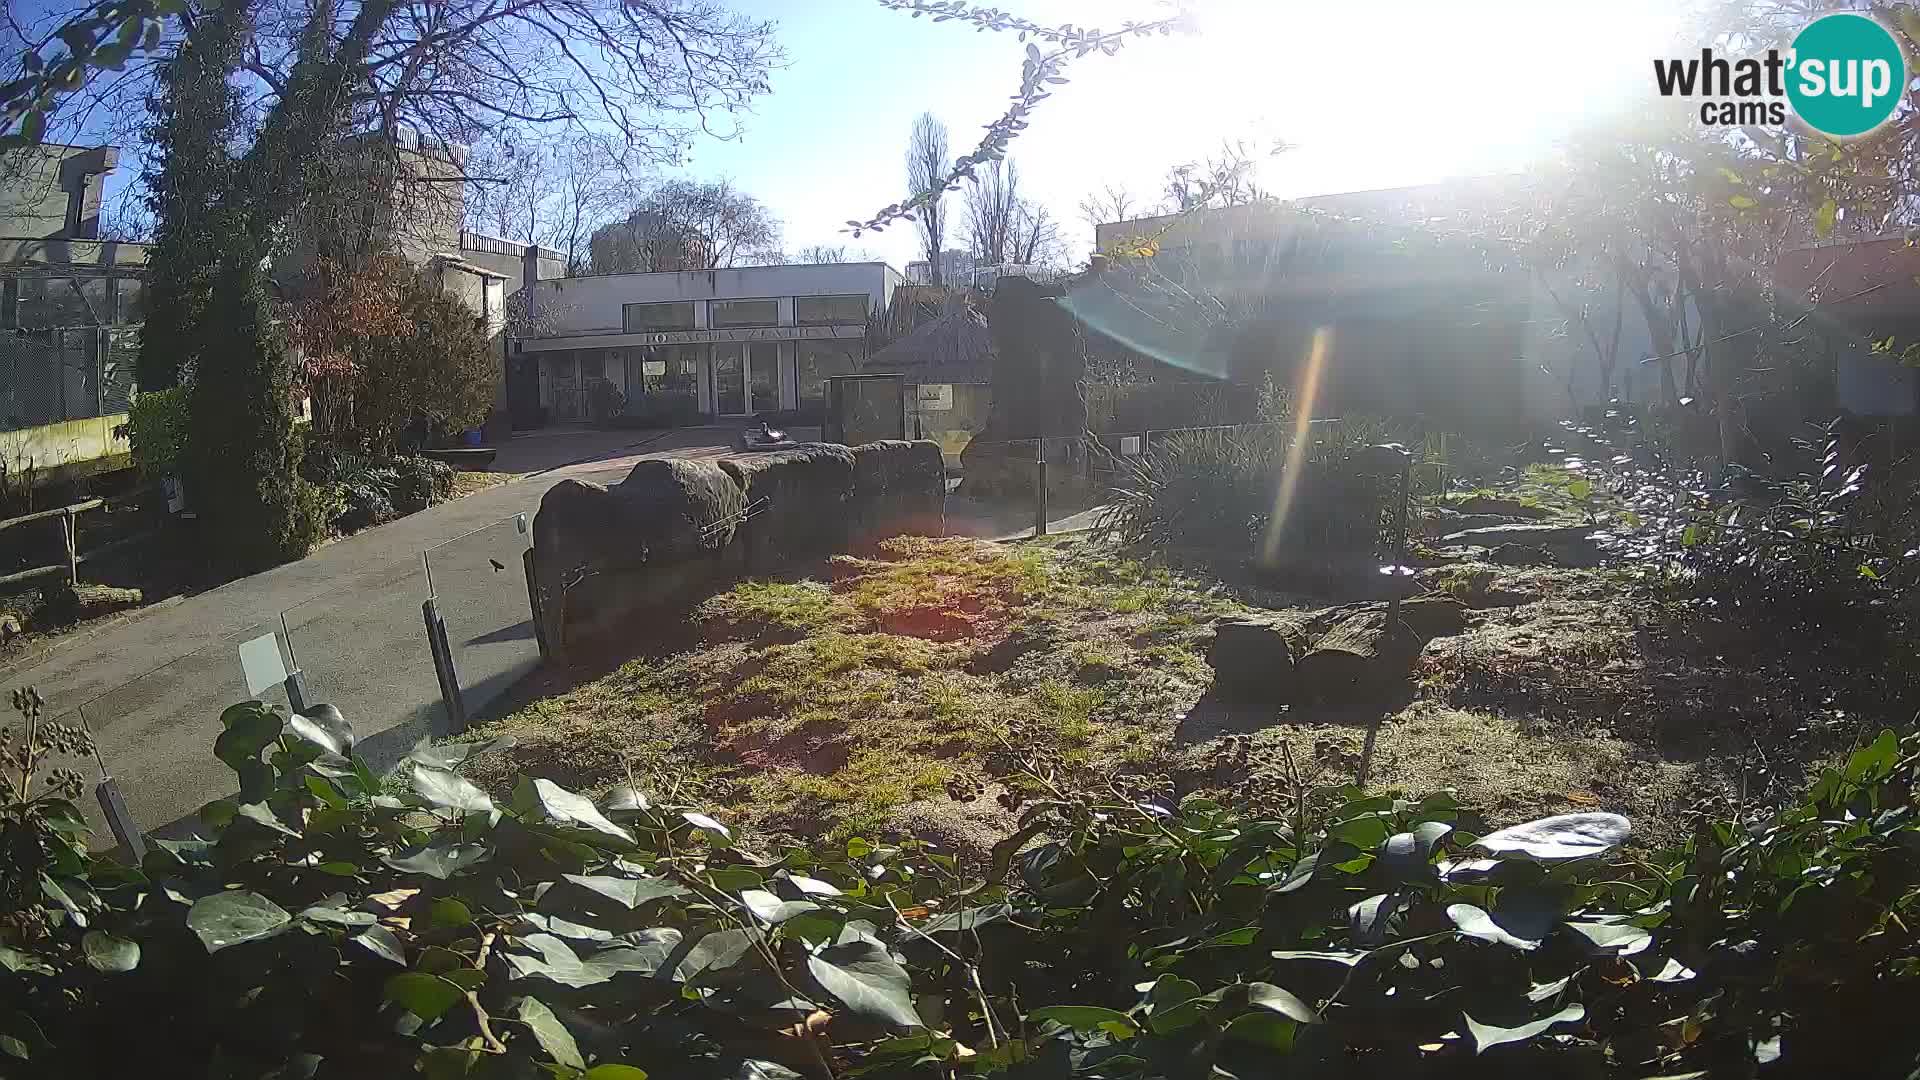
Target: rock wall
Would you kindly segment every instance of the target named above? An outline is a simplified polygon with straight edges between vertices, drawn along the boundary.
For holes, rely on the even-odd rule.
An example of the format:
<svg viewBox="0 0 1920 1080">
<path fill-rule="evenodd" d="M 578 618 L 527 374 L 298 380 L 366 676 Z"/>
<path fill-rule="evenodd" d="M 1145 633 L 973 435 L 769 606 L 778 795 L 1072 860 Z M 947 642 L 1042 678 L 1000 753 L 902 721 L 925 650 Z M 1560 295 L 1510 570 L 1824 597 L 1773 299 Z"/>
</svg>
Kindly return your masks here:
<svg viewBox="0 0 1920 1080">
<path fill-rule="evenodd" d="M 657 459 L 639 462 L 625 480 L 611 487 L 565 479 L 547 492 L 533 522 L 535 581 L 542 635 L 548 648 L 562 650 L 587 642 L 606 643 L 647 623 L 676 620 L 700 602 L 744 575 L 819 559 L 853 547 L 868 548 L 887 536 L 944 533 L 945 471 L 937 442 L 891 440 L 851 447 L 820 443 L 714 461 Z"/>
<path fill-rule="evenodd" d="M 639 462 L 623 482 L 609 487 L 573 479 L 561 481 L 544 495 L 533 525 L 536 589 L 544 638 L 552 646 L 613 634 L 625 621 L 678 616 L 718 585 L 737 577 L 742 550 L 733 545 L 745 499 L 741 486 L 727 471 L 711 461 L 657 459 Z"/>
<path fill-rule="evenodd" d="M 722 460 L 719 465 L 736 482 L 750 511 L 740 538 L 747 571 L 757 573 L 788 563 L 815 559 L 845 549 L 848 521 L 848 503 L 854 495 L 854 452 L 847 447 L 829 443 L 808 443 L 786 450 L 759 453 Z"/>
<path fill-rule="evenodd" d="M 849 517 L 847 544 L 850 551 L 867 551 L 888 537 L 904 535 L 944 535 L 945 465 L 939 444 L 930 440 L 912 441 L 886 440 L 852 447 L 854 500 Z"/>
</svg>

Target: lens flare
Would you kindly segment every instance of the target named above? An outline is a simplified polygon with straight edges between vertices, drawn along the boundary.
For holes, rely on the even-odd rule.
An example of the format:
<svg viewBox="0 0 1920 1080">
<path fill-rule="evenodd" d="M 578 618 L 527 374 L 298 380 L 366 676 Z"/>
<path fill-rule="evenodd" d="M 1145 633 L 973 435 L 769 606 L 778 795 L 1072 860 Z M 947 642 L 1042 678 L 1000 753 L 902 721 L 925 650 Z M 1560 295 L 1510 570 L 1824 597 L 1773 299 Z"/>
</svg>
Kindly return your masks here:
<svg viewBox="0 0 1920 1080">
<path fill-rule="evenodd" d="M 1273 509 L 1269 516 L 1261 547 L 1261 565 L 1271 567 L 1277 560 L 1280 544 L 1310 443 L 1310 432 L 1318 388 L 1327 358 L 1330 353 L 1333 335 L 1332 328 L 1324 326 L 1315 330 L 1306 362 L 1294 397 L 1295 413 L 1290 445 L 1287 450 Z"/>
</svg>

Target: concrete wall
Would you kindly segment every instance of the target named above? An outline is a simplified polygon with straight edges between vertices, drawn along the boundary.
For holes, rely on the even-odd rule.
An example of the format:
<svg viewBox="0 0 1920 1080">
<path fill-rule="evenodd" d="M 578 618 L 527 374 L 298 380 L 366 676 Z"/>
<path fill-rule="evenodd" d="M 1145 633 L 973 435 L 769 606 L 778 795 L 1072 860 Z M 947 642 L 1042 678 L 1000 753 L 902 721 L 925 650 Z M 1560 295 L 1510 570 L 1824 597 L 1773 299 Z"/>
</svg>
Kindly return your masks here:
<svg viewBox="0 0 1920 1080">
<path fill-rule="evenodd" d="M 130 465 L 130 447 L 127 440 L 115 432 L 128 422 L 126 413 L 72 420 L 0 433 L 0 465 L 10 477 L 19 477 L 31 470 L 36 484 L 72 479 Z"/>
<path fill-rule="evenodd" d="M 992 401 L 992 386 L 987 384 L 954 383 L 909 385 L 908 390 L 909 409 L 908 434 L 914 438 L 935 441 L 940 447 L 947 468 L 958 469 L 962 451 L 977 433 L 985 428 Z M 922 395 L 922 385 L 929 388 L 946 387 L 950 408 L 942 409 L 933 408 L 932 394 Z"/>
<path fill-rule="evenodd" d="M 869 295 L 869 311 L 884 312 L 894 286 L 903 282 L 899 274 L 881 262 L 735 268 L 699 271 L 583 276 L 539 283 L 539 307 L 551 313 L 554 336 L 624 333 L 624 305 L 638 303 L 773 298 L 861 293 Z M 794 324 L 790 301 L 780 306 L 780 325 Z M 705 327 L 705 305 L 696 303 L 696 326 Z"/>
<path fill-rule="evenodd" d="M 12 150 L 0 155 L 0 236 L 31 238 L 89 238 L 97 236 L 104 175 L 117 164 L 118 148 L 44 144 Z"/>
<path fill-rule="evenodd" d="M 525 244 L 462 230 L 459 239 L 459 255 L 463 259 L 504 276 L 506 296 L 512 296 L 523 287 Z M 538 276 L 542 280 L 557 279 L 565 275 L 566 265 L 563 253 L 542 246 L 539 250 Z"/>
</svg>

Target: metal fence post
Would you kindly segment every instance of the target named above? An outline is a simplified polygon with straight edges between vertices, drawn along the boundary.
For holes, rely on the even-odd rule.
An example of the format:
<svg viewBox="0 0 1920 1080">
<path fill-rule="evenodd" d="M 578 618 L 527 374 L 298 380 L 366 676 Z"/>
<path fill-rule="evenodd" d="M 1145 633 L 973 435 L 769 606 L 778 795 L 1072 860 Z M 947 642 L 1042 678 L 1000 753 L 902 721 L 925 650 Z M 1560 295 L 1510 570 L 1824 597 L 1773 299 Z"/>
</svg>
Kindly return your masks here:
<svg viewBox="0 0 1920 1080">
<path fill-rule="evenodd" d="M 530 613 L 535 631 L 535 636 L 542 663 L 551 662 L 551 652 L 544 622 L 536 569 L 534 549 L 530 547 L 523 550 L 523 566 L 528 595 Z"/>
<path fill-rule="evenodd" d="M 1036 440 L 1036 510 L 1035 537 L 1047 535 L 1048 517 L 1048 494 L 1047 459 L 1045 451 L 1045 438 L 1041 437 Z"/>
<path fill-rule="evenodd" d="M 460 686 L 449 645 L 445 623 L 437 611 L 434 600 L 430 596 L 422 606 L 428 641 L 448 718 L 448 734 L 456 734 L 466 730 L 467 722 Z"/>
</svg>

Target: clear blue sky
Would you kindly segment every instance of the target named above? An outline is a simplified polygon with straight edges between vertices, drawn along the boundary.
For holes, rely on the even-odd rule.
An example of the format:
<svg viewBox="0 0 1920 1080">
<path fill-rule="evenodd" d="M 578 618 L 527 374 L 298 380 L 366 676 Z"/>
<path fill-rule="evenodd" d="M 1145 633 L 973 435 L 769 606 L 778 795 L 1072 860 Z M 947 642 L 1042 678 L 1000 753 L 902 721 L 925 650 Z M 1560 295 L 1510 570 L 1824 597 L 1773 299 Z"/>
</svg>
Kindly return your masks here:
<svg viewBox="0 0 1920 1080">
<path fill-rule="evenodd" d="M 1264 163 L 1261 184 L 1287 196 L 1391 186 L 1525 167 L 1569 123 L 1647 92 L 1653 55 L 1667 49 L 1679 21 L 1674 0 L 1611 0 L 1604 11 L 1577 0 L 1375 0 L 1366 4 L 1297 3 L 1286 0 L 1199 0 L 1196 35 L 1133 41 L 1116 55 L 1081 59 L 1011 149 L 1029 191 L 1071 224 L 1071 251 L 1082 256 L 1092 241 L 1075 208 L 1082 196 L 1107 184 L 1123 185 L 1150 204 L 1168 165 L 1205 156 L 1226 139 L 1291 142 L 1299 148 Z M 698 176 L 728 175 L 769 204 L 785 224 L 787 250 L 815 243 L 849 243 L 902 267 L 916 252 L 910 223 L 853 241 L 839 229 L 904 196 L 904 149 L 914 117 L 929 109 L 948 124 L 956 154 L 969 149 L 1017 88 L 1023 47 L 1011 33 L 977 33 L 961 22 L 936 23 L 861 0 L 735 0 L 735 9 L 775 19 L 791 65 L 777 74 L 739 143 L 700 143 L 686 172 Z M 1126 18 L 1153 19 L 1173 10 L 1151 0 L 998 0 L 999 5 L 1039 22 L 1116 27 Z"/>
</svg>

